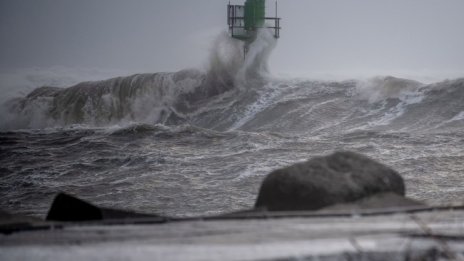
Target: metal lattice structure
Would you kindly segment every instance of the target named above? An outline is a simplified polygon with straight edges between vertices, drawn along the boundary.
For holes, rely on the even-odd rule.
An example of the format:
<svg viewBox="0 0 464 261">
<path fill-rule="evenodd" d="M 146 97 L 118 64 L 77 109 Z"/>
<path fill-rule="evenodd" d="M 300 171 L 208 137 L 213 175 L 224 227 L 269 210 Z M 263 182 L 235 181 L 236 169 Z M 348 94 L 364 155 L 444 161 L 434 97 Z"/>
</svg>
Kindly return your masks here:
<svg viewBox="0 0 464 261">
<path fill-rule="evenodd" d="M 257 30 L 260 28 L 269 28 L 273 30 L 273 34 L 275 38 L 280 38 L 280 18 L 277 17 L 277 1 L 275 4 L 275 17 L 267 17 L 265 10 L 265 0 L 246 0 L 245 5 L 231 5 L 229 1 L 227 10 L 228 14 L 228 23 L 230 36 L 236 39 L 248 42 L 252 42 L 256 36 Z"/>
</svg>

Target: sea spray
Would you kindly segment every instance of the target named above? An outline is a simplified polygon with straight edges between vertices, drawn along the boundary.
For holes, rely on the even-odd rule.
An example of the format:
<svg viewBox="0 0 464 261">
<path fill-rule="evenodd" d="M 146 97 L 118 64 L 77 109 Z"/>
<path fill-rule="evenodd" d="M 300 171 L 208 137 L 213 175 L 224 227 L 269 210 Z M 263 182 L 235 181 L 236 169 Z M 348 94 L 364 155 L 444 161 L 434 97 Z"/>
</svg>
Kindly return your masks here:
<svg viewBox="0 0 464 261">
<path fill-rule="evenodd" d="M 210 50 L 208 67 L 207 72 L 210 78 L 212 78 L 224 84 L 228 84 L 235 79 L 238 72 L 243 65 L 243 42 L 230 38 L 227 32 L 222 32 L 217 36 L 212 45 Z"/>
<path fill-rule="evenodd" d="M 268 77 L 269 73 L 268 61 L 273 49 L 275 48 L 277 41 L 270 30 L 266 28 L 260 28 L 254 41 L 250 43 L 246 43 L 242 41 L 231 38 L 226 32 L 219 34 L 213 44 L 210 54 L 208 73 L 223 82 L 233 79 L 234 84 L 242 87 L 251 81 Z M 249 45 L 245 54 L 244 49 L 247 44 Z"/>
<path fill-rule="evenodd" d="M 270 29 L 264 28 L 259 29 L 255 40 L 250 44 L 249 49 L 245 57 L 244 64 L 241 68 L 238 74 L 238 79 L 243 82 L 248 80 L 258 78 L 256 77 L 264 78 L 268 76 L 269 72 L 268 61 L 273 49 L 275 48 L 277 41 L 274 37 Z"/>
<path fill-rule="evenodd" d="M 216 128 L 222 130 L 226 129 L 233 130 L 240 128 L 259 111 L 266 108 L 273 100 L 273 98 L 278 96 L 279 90 L 270 82 L 269 73 L 268 62 L 270 55 L 276 44 L 276 40 L 269 29 L 262 28 L 258 32 L 252 44 L 231 38 L 226 34 L 219 35 L 215 43 L 210 64 L 213 67 L 209 69 L 209 74 L 219 71 L 218 69 L 225 69 L 228 71 L 220 73 L 221 77 L 226 77 L 234 87 L 233 90 L 233 101 L 229 103 L 223 100 L 223 104 L 228 104 L 221 109 L 226 114 L 219 119 L 212 113 L 206 114 L 202 114 L 202 119 L 207 118 L 208 120 L 195 121 L 198 124 L 204 125 L 208 121 L 207 126 Z M 220 124 L 214 124 L 214 117 L 222 123 Z M 243 105 L 249 102 L 253 102 L 245 106 Z M 244 51 L 246 47 L 247 52 Z"/>
<path fill-rule="evenodd" d="M 399 98 L 408 94 L 416 92 L 425 85 L 417 81 L 389 76 L 383 77 L 379 76 L 357 81 L 357 87 L 358 93 L 360 97 L 366 99 L 372 103 L 391 98 Z"/>
<path fill-rule="evenodd" d="M 275 40 L 267 30 L 261 30 L 256 39 L 250 46 L 246 59 L 243 58 L 243 43 L 230 38 L 225 32 L 220 34 L 214 42 L 210 53 L 208 70 L 203 72 L 193 69 L 170 73 L 138 74 L 125 77 L 118 77 L 101 81 L 83 82 L 67 88 L 41 87 L 36 89 L 26 96 L 3 103 L 0 115 L 0 130 L 28 129 L 29 128 L 64 127 L 76 124 L 97 127 L 136 123 L 157 124 L 177 124 L 181 122 L 189 122 L 189 114 L 199 110 L 206 111 L 202 106 L 229 91 L 234 91 L 237 97 L 264 83 L 254 81 L 262 80 L 267 73 L 267 60 L 271 51 L 275 44 Z"/>
</svg>

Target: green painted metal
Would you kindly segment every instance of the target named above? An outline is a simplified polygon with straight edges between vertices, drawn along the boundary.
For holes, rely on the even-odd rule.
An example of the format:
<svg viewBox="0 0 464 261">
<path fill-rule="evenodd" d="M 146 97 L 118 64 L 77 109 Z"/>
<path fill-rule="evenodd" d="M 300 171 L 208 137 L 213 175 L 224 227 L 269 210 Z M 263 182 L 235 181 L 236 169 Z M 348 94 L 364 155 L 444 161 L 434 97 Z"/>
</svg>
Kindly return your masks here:
<svg viewBox="0 0 464 261">
<path fill-rule="evenodd" d="M 265 0 L 247 0 L 245 3 L 245 29 L 250 31 L 254 31 L 258 27 L 260 27 L 264 25 L 265 17 Z"/>
<path fill-rule="evenodd" d="M 265 0 L 246 0 L 244 5 L 231 5 L 229 2 L 228 9 L 228 18 L 229 32 L 232 38 L 244 41 L 246 46 L 255 40 L 259 28 L 266 28 L 274 31 L 274 37 L 279 39 L 280 21 L 279 17 L 266 17 Z M 277 2 L 276 4 L 276 16 L 277 16 Z"/>
</svg>

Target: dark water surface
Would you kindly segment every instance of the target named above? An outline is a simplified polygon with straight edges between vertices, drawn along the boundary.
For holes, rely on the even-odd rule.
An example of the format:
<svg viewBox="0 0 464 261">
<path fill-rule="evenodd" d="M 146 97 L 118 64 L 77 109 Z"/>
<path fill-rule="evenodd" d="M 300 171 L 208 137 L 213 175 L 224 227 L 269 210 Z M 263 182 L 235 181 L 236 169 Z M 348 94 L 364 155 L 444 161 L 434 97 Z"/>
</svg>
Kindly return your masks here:
<svg viewBox="0 0 464 261">
<path fill-rule="evenodd" d="M 183 71 L 176 73 L 147 74 L 116 78 L 104 81 L 82 83 L 70 88 L 40 88 L 23 98 L 10 101 L 3 106 L 0 139 L 0 208 L 12 212 L 44 217 L 56 192 L 65 191 L 102 206 L 136 210 L 141 212 L 180 216 L 214 214 L 252 207 L 261 181 L 266 174 L 277 168 L 342 149 L 360 152 L 391 166 L 402 174 L 406 182 L 408 196 L 434 204 L 461 202 L 464 197 L 464 79 L 451 80 L 428 85 L 409 80 L 390 77 L 380 77 L 364 81 L 355 80 L 339 82 L 263 78 L 239 81 L 222 72 L 204 73 L 193 71 Z"/>
</svg>

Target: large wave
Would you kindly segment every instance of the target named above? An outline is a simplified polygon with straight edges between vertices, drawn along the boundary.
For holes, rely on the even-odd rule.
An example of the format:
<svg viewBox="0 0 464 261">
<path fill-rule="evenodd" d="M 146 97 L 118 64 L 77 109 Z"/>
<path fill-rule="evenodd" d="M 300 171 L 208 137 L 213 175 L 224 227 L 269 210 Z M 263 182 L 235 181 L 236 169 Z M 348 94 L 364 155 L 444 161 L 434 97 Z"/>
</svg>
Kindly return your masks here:
<svg viewBox="0 0 464 261">
<path fill-rule="evenodd" d="M 251 45 L 249 54 L 244 60 L 242 50 L 242 42 L 230 39 L 225 32 L 218 37 L 211 51 L 209 69 L 205 72 L 193 69 L 170 73 L 138 74 L 126 77 L 119 77 L 101 81 L 83 82 L 68 88 L 61 88 L 49 86 L 44 86 L 34 90 L 24 97 L 7 101 L 2 106 L 0 129 L 38 128 L 67 126 L 77 124 L 92 126 L 105 126 L 130 122 L 153 123 L 173 123 L 187 119 L 189 113 L 196 112 L 217 97 L 230 91 L 244 89 L 245 83 L 252 82 L 256 84 L 266 77 L 267 69 L 267 58 L 275 43 L 274 39 L 268 31 L 263 31 L 258 34 L 258 39 Z"/>
<path fill-rule="evenodd" d="M 425 84 L 411 80 L 392 77 L 375 77 L 368 80 L 324 81 L 293 79 L 275 79 L 269 75 L 267 65 L 268 58 L 275 44 L 272 34 L 265 30 L 260 32 L 245 59 L 242 52 L 243 43 L 230 39 L 225 32 L 216 39 L 210 54 L 209 67 L 204 71 L 192 69 L 171 73 L 138 74 L 126 77 L 119 77 L 101 81 L 83 82 L 68 88 L 45 86 L 35 89 L 26 96 L 10 100 L 2 105 L 0 130 L 9 130 L 31 128 L 64 127 L 77 124 L 94 127 L 131 124 L 131 123 L 176 125 L 185 123 L 213 130 L 236 130 L 271 131 L 291 133 L 310 133 L 314 134 L 376 129 L 407 131 L 423 131 L 448 128 L 462 127 L 464 119 L 464 78 L 431 84 Z"/>
<path fill-rule="evenodd" d="M 337 82 L 322 81 L 276 80 L 265 85 L 260 90 L 260 95 L 252 102 L 244 106 L 238 119 L 240 128 L 248 130 L 265 130 L 289 133 L 325 134 L 346 133 L 350 131 L 369 130 L 408 131 L 430 131 L 460 128 L 464 125 L 463 117 L 464 113 L 464 79 L 449 80 L 432 84 L 423 84 L 415 81 L 388 76 L 384 77 L 376 77 L 366 81 L 356 80 Z"/>
</svg>

